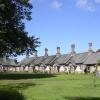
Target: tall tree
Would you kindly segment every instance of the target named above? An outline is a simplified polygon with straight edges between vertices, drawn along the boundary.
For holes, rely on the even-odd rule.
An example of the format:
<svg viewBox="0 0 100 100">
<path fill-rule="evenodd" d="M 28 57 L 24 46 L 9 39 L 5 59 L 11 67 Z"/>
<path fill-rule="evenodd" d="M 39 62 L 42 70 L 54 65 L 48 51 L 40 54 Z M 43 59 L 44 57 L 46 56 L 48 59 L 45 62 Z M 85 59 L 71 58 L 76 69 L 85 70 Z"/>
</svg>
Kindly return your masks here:
<svg viewBox="0 0 100 100">
<path fill-rule="evenodd" d="M 30 36 L 29 37 L 28 32 L 25 31 L 25 25 L 23 21 L 24 19 L 25 21 L 25 19 L 30 21 L 32 19 L 31 16 L 32 11 L 31 13 L 32 6 L 29 1 L 30 0 L 0 0 L 0 56 L 4 56 L 5 55 L 10 56 L 14 55 L 12 56 L 20 55 L 25 53 L 29 54 L 36 50 L 36 49 L 39 45 L 40 44 L 39 39 L 34 36 Z"/>
</svg>

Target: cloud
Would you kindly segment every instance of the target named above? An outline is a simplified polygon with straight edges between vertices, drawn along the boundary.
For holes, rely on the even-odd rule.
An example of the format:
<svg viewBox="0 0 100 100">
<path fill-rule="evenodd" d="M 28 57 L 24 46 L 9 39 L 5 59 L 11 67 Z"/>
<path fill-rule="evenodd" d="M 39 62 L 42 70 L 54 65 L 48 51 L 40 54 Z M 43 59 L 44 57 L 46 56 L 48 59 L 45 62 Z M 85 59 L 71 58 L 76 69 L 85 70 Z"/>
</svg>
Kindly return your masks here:
<svg viewBox="0 0 100 100">
<path fill-rule="evenodd" d="M 39 3 L 40 3 L 40 4 L 45 2 L 47 0 L 30 0 L 30 2 Z"/>
<path fill-rule="evenodd" d="M 96 6 L 92 3 L 88 3 L 87 8 L 88 10 L 93 12 L 96 11 Z"/>
<path fill-rule="evenodd" d="M 57 0 L 54 0 L 51 5 L 52 8 L 57 9 L 61 8 L 63 5 L 62 3 Z"/>
<path fill-rule="evenodd" d="M 32 0 L 29 0 L 29 3 L 32 3 Z"/>
<path fill-rule="evenodd" d="M 85 7 L 87 4 L 87 0 L 76 0 L 76 6 L 79 7 Z"/>
<path fill-rule="evenodd" d="M 46 0 L 36 0 L 40 3 L 41 3 L 45 1 Z"/>
<path fill-rule="evenodd" d="M 95 0 L 95 3 L 100 3 L 100 0 Z"/>
<path fill-rule="evenodd" d="M 90 0 L 76 0 L 76 6 L 79 8 L 85 9 L 92 12 L 96 10 L 96 7 L 94 3 L 89 1 Z"/>
</svg>

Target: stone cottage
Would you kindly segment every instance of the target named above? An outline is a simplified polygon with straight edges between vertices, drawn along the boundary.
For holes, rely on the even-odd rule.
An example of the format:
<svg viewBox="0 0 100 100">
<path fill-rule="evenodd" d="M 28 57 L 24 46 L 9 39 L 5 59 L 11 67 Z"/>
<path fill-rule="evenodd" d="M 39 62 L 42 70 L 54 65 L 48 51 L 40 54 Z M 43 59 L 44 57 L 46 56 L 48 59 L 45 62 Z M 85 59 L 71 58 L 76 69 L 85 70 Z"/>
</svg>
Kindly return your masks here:
<svg viewBox="0 0 100 100">
<path fill-rule="evenodd" d="M 62 54 L 60 51 L 60 47 L 57 47 L 56 54 L 54 55 L 49 55 L 48 50 L 46 47 L 45 50 L 43 51 L 45 51 L 43 56 L 38 56 L 36 51 L 34 57 L 29 57 L 29 55 L 25 55 L 27 56 L 21 61 L 17 64 L 16 64 L 14 60 L 6 58 L 7 57 L 0 58 L 0 71 L 2 71 L 2 69 L 7 71 L 21 71 L 32 72 L 37 71 L 51 73 L 63 72 L 68 73 L 88 73 L 86 72 L 92 73 L 94 72 L 96 67 L 94 67 L 98 64 L 97 61 L 98 60 L 100 59 L 100 52 L 94 52 L 92 49 L 92 43 L 89 43 L 88 48 L 88 50 L 86 52 L 78 53 L 75 51 L 75 44 L 72 44 L 71 47 L 71 52 L 67 54 Z M 100 65 L 98 65 L 97 70 L 100 71 Z"/>
</svg>

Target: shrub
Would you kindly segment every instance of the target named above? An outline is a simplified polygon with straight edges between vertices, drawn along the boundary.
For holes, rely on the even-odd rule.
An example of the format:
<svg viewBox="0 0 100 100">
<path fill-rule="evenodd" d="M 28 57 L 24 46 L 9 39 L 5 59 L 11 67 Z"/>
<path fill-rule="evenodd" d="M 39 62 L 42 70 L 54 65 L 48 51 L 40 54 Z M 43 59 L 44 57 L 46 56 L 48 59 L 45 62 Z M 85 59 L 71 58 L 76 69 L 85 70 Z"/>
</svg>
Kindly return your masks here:
<svg viewBox="0 0 100 100">
<path fill-rule="evenodd" d="M 24 96 L 22 95 L 23 94 L 18 91 L 10 88 L 3 88 L 1 89 L 0 90 L 0 100 L 25 100 Z"/>
</svg>

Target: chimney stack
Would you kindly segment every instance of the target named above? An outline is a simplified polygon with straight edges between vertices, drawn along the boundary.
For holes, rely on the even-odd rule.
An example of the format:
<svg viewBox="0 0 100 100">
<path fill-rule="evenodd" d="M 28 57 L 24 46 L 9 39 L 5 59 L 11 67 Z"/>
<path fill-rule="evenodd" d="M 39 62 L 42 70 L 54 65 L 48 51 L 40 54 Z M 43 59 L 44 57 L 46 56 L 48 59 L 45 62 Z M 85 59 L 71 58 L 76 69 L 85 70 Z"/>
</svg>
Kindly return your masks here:
<svg viewBox="0 0 100 100">
<path fill-rule="evenodd" d="M 90 42 L 89 44 L 88 42 L 89 48 L 88 50 L 89 54 L 93 53 L 92 46 L 92 42 Z"/>
<path fill-rule="evenodd" d="M 29 55 L 27 51 L 26 52 L 26 58 L 29 58 Z"/>
<path fill-rule="evenodd" d="M 71 53 L 73 56 L 76 52 L 75 51 L 75 44 L 72 44 L 71 47 Z"/>
<path fill-rule="evenodd" d="M 90 41 L 89 46 L 89 50 L 87 51 L 93 51 L 92 48 L 92 43 Z"/>
<path fill-rule="evenodd" d="M 35 51 L 34 55 L 35 59 L 37 56 L 38 58 L 37 51 Z"/>
<path fill-rule="evenodd" d="M 48 50 L 49 49 L 45 48 L 45 56 L 44 54 L 45 58 L 48 57 Z"/>
<path fill-rule="evenodd" d="M 6 62 L 7 60 L 7 58 L 5 54 L 3 57 L 3 61 Z"/>
<path fill-rule="evenodd" d="M 57 50 L 56 57 L 58 57 L 62 54 L 60 52 L 60 47 L 57 47 Z"/>
</svg>

